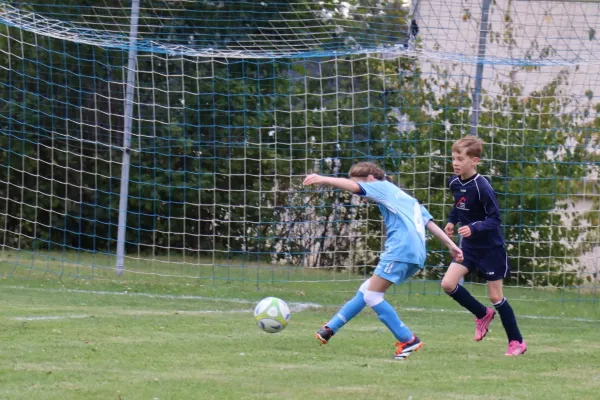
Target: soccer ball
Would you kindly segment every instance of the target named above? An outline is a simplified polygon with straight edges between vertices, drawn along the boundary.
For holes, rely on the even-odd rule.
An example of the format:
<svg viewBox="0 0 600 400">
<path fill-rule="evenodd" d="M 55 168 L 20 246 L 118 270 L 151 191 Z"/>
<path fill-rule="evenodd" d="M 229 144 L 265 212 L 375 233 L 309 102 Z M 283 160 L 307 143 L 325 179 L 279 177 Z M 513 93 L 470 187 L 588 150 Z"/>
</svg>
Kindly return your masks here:
<svg viewBox="0 0 600 400">
<path fill-rule="evenodd" d="M 255 307 L 254 314 L 255 319 L 259 327 L 264 331 L 270 333 L 274 333 L 281 332 L 287 325 L 291 316 L 290 310 L 286 302 L 278 298 L 272 297 L 267 297 L 260 301 Z"/>
</svg>

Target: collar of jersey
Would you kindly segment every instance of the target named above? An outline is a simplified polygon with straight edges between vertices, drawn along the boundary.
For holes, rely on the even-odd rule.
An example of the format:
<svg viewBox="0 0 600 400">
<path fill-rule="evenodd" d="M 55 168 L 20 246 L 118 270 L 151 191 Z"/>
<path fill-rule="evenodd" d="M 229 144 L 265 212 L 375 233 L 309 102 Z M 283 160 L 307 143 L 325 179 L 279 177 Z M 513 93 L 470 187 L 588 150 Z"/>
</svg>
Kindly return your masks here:
<svg viewBox="0 0 600 400">
<path fill-rule="evenodd" d="M 476 179 L 479 175 L 477 172 L 476 174 L 469 179 L 465 181 L 463 181 L 460 177 L 460 176 L 457 177 L 459 181 L 463 186 L 467 184 Z"/>
</svg>

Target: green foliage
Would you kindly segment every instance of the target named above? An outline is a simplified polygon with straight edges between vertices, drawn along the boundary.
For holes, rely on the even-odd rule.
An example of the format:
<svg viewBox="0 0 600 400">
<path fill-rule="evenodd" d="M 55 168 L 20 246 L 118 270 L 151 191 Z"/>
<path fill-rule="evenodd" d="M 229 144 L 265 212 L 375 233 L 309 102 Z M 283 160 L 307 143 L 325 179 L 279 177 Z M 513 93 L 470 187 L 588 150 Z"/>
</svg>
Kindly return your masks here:
<svg viewBox="0 0 600 400">
<path fill-rule="evenodd" d="M 452 71 L 399 56 L 392 58 L 362 55 L 300 59 L 209 59 L 142 53 L 138 57 L 127 225 L 127 249 L 129 253 L 222 255 L 312 267 L 371 267 L 376 261 L 384 233 L 377 209 L 349 195 L 326 189 L 308 191 L 300 185 L 304 175 L 313 171 L 343 177 L 354 162 L 362 160 L 376 160 L 405 188 L 425 205 L 442 225 L 453 202 L 446 188 L 450 169 L 450 149 L 452 142 L 467 133 L 464 123 L 470 119 L 470 89 L 452 79 Z M 53 249 L 70 247 L 111 253 L 115 251 L 122 156 L 123 105 L 126 52 L 67 42 L 8 28 L 9 34 L 0 36 L 1 70 L 0 137 L 0 147 L 5 155 L 0 170 L 0 223 L 3 245 L 18 248 Z M 516 84 L 501 84 L 495 95 L 484 94 L 479 133 L 486 142 L 486 155 L 480 171 L 489 178 L 497 192 L 516 282 L 537 285 L 578 284 L 571 272 L 579 255 L 590 249 L 599 232 L 585 230 L 585 225 L 599 226 L 597 213 L 579 215 L 567 225 L 557 212 L 592 189 L 584 183 L 590 167 L 600 159 L 587 148 L 599 145 L 594 136 L 600 126 L 588 92 L 589 104 L 572 104 L 564 91 L 573 69 L 565 69 L 543 88 L 530 94 Z M 431 243 L 428 266 L 441 267 L 448 261 L 438 244 Z M 396 24 L 405 17 L 407 11 L 398 7 Z M 432 268 L 431 277 L 436 278 L 443 269 Z"/>
</svg>

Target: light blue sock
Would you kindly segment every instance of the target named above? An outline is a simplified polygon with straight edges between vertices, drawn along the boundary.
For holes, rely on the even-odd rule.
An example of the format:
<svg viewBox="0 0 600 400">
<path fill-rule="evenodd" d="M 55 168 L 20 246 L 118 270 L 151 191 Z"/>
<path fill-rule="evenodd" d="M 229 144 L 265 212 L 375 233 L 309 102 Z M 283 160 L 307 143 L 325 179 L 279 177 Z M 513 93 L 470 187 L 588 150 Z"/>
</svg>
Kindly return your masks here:
<svg viewBox="0 0 600 400">
<path fill-rule="evenodd" d="M 364 294 L 360 291 L 358 291 L 355 297 L 346 303 L 330 321 L 325 325 L 328 327 L 335 333 L 343 326 L 358 314 L 366 305 L 364 298 Z"/>
<path fill-rule="evenodd" d="M 400 319 L 396 311 L 388 302 L 384 300 L 372 308 L 377 314 L 379 318 L 400 342 L 408 342 L 412 340 L 413 335 L 411 331 Z"/>
</svg>

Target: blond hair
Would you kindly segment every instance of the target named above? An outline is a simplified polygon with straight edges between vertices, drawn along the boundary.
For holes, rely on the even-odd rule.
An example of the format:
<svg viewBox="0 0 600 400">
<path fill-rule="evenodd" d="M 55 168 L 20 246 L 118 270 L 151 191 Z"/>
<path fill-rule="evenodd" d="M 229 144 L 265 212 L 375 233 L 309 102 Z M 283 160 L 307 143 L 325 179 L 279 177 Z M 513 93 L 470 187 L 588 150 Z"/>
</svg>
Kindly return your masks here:
<svg viewBox="0 0 600 400">
<path fill-rule="evenodd" d="M 476 136 L 472 135 L 467 135 L 454 143 L 452 147 L 452 152 L 460 152 L 460 150 L 466 150 L 466 154 L 467 156 L 480 158 L 483 152 L 483 147 L 484 143 L 481 139 Z"/>
<path fill-rule="evenodd" d="M 391 182 L 391 179 L 387 175 L 383 169 L 373 162 L 359 162 L 351 167 L 349 174 L 350 178 L 355 177 L 365 178 L 371 175 L 377 180 L 387 180 Z"/>
</svg>

